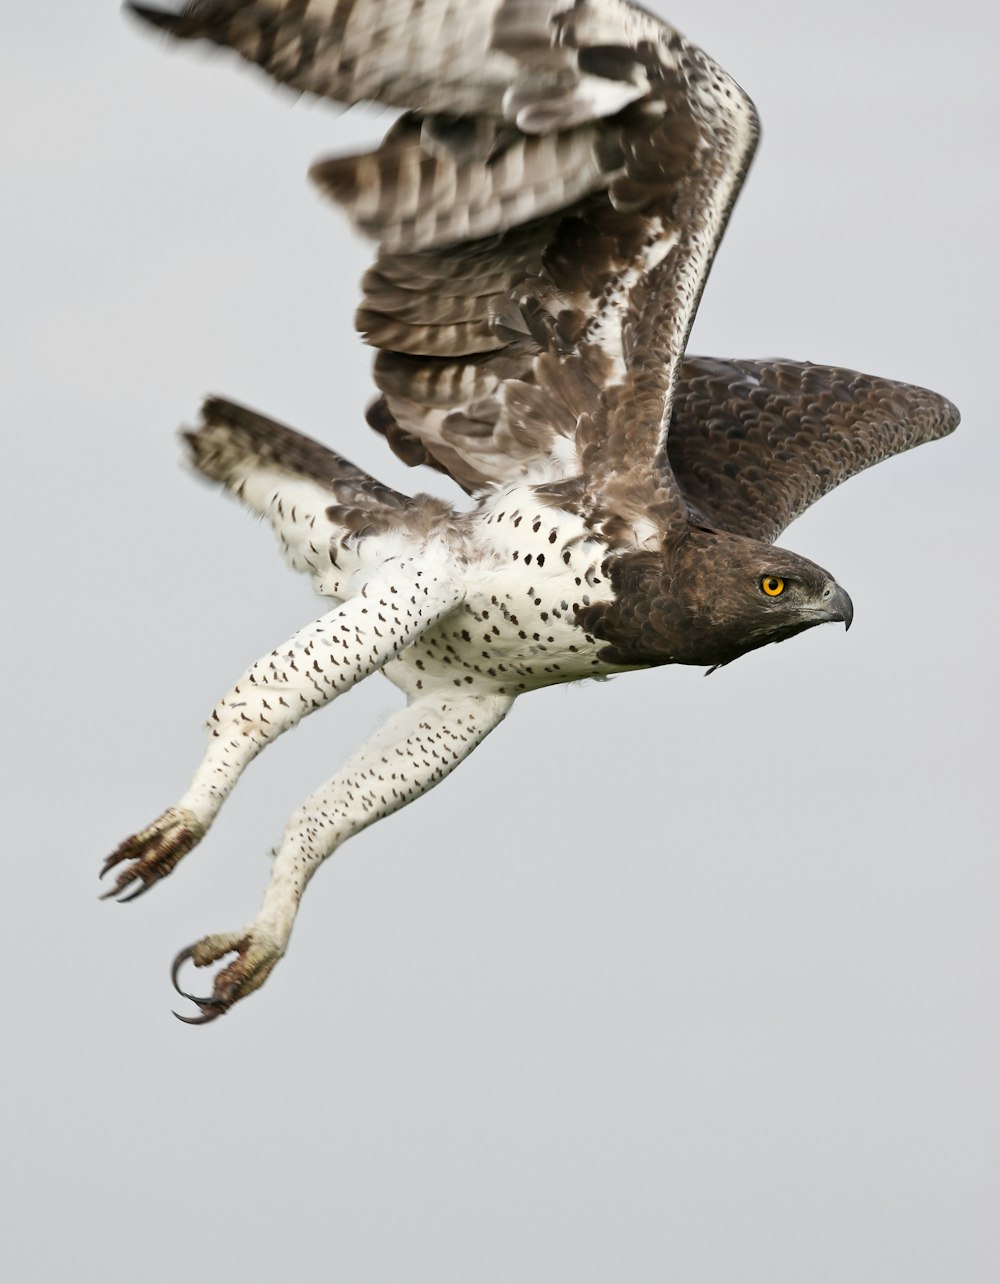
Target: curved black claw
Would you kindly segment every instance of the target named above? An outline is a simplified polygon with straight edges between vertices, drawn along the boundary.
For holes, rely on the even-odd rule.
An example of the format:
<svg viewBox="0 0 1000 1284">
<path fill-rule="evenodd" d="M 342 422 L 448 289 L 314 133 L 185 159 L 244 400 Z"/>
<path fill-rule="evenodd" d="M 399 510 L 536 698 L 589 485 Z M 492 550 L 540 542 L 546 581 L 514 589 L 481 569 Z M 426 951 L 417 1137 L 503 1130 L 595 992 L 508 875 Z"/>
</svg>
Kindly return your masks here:
<svg viewBox="0 0 1000 1284">
<path fill-rule="evenodd" d="M 101 900 L 118 899 L 121 904 L 135 900 L 172 871 L 180 860 L 198 843 L 204 832 L 204 827 L 193 814 L 184 809 L 170 808 L 146 829 L 125 839 L 104 862 L 100 874 L 101 879 L 121 862 L 129 862 L 120 872 L 113 886 L 101 896 Z M 125 895 L 120 895 L 137 882 L 139 886 Z"/>
<path fill-rule="evenodd" d="M 217 1009 L 206 1011 L 199 1017 L 189 1017 L 172 1010 L 172 1013 L 178 1020 L 184 1023 L 192 1025 L 200 1025 L 212 1022 L 227 1011 L 225 1005 L 220 1004 Z"/>
<path fill-rule="evenodd" d="M 176 1016 L 187 1024 L 206 1024 L 224 1014 L 236 1002 L 260 987 L 282 955 L 284 947 L 267 932 L 253 927 L 240 931 L 211 935 L 180 951 L 172 962 L 171 977 L 175 990 L 198 1007 L 200 1015 L 195 1017 Z M 212 994 L 208 996 L 193 995 L 181 988 L 178 978 L 180 969 L 188 960 L 198 967 L 205 967 L 232 954 L 237 956 L 215 975 Z"/>
<path fill-rule="evenodd" d="M 114 899 L 123 904 L 131 902 L 143 895 L 155 885 L 156 880 L 142 881 L 136 890 L 127 895 L 117 896 L 116 894 L 122 887 L 128 885 L 121 883 L 121 875 L 117 884 L 106 892 L 100 895 L 99 899 L 104 900 Z"/>
<path fill-rule="evenodd" d="M 196 1017 L 185 1016 L 174 1011 L 173 1015 L 182 1022 L 194 1025 L 206 1024 L 225 1014 L 229 1005 L 226 1001 L 213 995 L 201 997 L 184 990 L 179 984 L 178 975 L 181 968 L 188 960 L 195 961 L 195 946 L 188 946 L 176 955 L 171 968 L 171 981 L 176 992 L 196 1005 L 201 1010 L 201 1015 Z"/>
</svg>

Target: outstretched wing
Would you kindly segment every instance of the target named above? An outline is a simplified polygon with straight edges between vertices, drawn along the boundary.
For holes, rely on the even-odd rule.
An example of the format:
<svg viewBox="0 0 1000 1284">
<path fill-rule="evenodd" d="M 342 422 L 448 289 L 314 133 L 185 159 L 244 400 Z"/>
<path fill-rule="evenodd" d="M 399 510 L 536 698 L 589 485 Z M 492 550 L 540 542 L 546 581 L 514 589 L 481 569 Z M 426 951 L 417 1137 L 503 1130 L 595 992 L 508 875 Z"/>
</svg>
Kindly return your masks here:
<svg viewBox="0 0 1000 1284">
<path fill-rule="evenodd" d="M 376 152 L 317 164 L 312 176 L 379 245 L 378 259 L 366 278 L 359 325 L 379 353 L 375 378 L 384 395 L 375 420 L 400 447 L 423 451 L 471 491 L 508 480 L 556 483 L 579 477 L 578 500 L 607 534 L 631 542 L 662 538 L 687 518 L 664 451 L 677 370 L 708 269 L 756 144 L 757 124 L 752 104 L 726 73 L 672 28 L 625 0 L 199 0 L 178 15 L 133 6 L 141 16 L 180 37 L 206 39 L 231 47 L 284 83 L 349 103 L 365 98 L 407 109 Z"/>
<path fill-rule="evenodd" d="M 695 518 L 730 532 L 770 542 L 813 503 L 846 479 L 889 457 L 952 432 L 959 424 L 959 412 L 948 400 L 928 390 L 839 368 L 784 361 L 725 361 L 708 358 L 687 358 L 682 365 L 668 442 L 670 466 Z"/>
</svg>

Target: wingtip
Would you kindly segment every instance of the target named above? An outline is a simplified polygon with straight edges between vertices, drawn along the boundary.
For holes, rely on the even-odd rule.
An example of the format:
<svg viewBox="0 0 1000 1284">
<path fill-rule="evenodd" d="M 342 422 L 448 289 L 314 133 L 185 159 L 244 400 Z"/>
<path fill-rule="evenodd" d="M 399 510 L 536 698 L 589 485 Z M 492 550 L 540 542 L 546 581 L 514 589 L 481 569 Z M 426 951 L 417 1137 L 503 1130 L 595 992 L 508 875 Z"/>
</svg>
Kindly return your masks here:
<svg viewBox="0 0 1000 1284">
<path fill-rule="evenodd" d="M 943 405 L 942 407 L 943 435 L 948 435 L 955 431 L 961 422 L 961 412 L 955 404 L 946 398 L 942 398 Z"/>
<path fill-rule="evenodd" d="M 956 405 L 943 395 L 927 389 L 920 389 L 925 396 L 923 421 L 924 427 L 924 441 L 938 440 L 954 433 L 961 421 L 961 413 Z"/>
</svg>

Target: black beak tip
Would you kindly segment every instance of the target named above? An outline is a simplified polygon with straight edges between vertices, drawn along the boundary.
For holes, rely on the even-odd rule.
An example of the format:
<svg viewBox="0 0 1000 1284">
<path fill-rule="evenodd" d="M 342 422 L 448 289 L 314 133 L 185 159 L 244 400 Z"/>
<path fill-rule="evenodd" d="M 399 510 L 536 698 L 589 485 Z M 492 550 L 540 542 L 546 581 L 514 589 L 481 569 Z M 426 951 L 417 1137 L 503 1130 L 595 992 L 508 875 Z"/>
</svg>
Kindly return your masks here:
<svg viewBox="0 0 1000 1284">
<path fill-rule="evenodd" d="M 850 629 L 854 615 L 854 610 L 852 600 L 845 590 L 831 580 L 827 583 L 823 596 L 829 620 L 836 622 L 842 622 L 845 627 L 845 631 Z"/>
<path fill-rule="evenodd" d="M 853 603 L 849 595 L 842 589 L 838 586 L 836 590 L 836 605 L 838 612 L 838 618 L 843 621 L 845 627 L 845 631 L 849 630 L 853 621 L 854 613 Z"/>
</svg>

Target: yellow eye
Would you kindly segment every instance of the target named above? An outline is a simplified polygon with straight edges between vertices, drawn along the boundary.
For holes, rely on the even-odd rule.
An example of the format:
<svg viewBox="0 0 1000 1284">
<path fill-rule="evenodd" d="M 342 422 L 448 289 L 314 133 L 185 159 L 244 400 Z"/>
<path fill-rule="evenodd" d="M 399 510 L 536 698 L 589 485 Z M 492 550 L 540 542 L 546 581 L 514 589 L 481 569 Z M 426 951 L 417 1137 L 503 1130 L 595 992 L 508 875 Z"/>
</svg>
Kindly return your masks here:
<svg viewBox="0 0 1000 1284">
<path fill-rule="evenodd" d="M 773 598 L 780 596 L 783 592 L 786 584 L 782 578 L 775 576 L 766 576 L 761 583 L 761 588 L 766 595 Z"/>
</svg>

